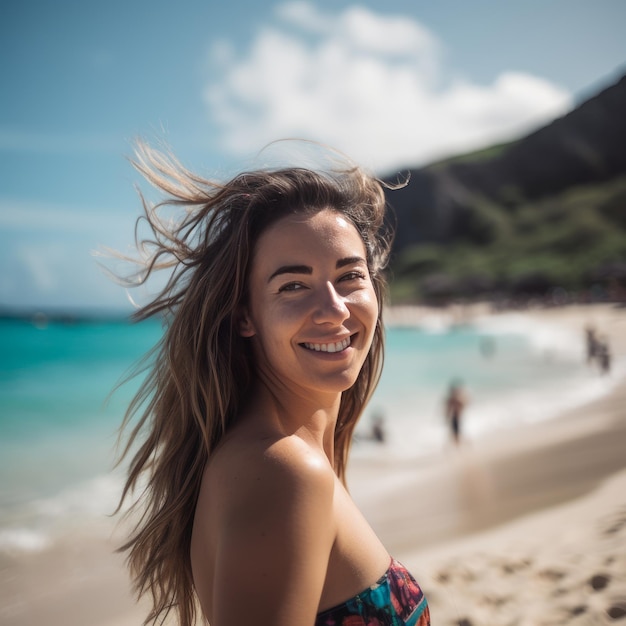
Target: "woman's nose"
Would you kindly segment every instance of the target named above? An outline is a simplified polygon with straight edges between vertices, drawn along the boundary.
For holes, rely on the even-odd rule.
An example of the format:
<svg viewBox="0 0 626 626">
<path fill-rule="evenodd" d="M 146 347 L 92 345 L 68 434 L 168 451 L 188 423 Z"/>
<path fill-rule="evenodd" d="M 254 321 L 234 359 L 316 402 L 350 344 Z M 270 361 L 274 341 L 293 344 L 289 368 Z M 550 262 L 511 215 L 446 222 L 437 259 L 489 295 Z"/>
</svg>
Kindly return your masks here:
<svg viewBox="0 0 626 626">
<path fill-rule="evenodd" d="M 342 323 L 349 315 L 349 310 L 346 303 L 345 298 L 338 293 L 333 285 L 329 283 L 321 290 L 317 299 L 314 314 L 314 322 L 319 323 L 331 322 L 334 323 Z"/>
</svg>

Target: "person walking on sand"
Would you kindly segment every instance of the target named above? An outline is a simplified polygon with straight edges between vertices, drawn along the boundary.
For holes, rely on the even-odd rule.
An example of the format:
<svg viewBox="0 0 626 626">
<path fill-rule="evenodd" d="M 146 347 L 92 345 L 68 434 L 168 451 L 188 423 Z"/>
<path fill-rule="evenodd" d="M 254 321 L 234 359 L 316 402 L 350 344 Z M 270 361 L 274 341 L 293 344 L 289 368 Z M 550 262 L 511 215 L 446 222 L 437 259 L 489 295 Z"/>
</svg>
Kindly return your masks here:
<svg viewBox="0 0 626 626">
<path fill-rule="evenodd" d="M 598 358 L 601 346 L 595 327 L 588 325 L 585 328 L 585 337 L 587 364 L 592 365 L 593 361 Z"/>
<path fill-rule="evenodd" d="M 172 612 L 181 626 L 192 626 L 199 615 L 212 626 L 326 626 L 384 624 L 392 626 L 429 626 L 429 607 L 417 582 L 404 566 L 392 558 L 353 502 L 345 486 L 347 458 L 354 428 L 378 381 L 382 367 L 384 272 L 391 240 L 384 222 L 385 199 L 381 184 L 357 167 L 328 172 L 291 168 L 245 172 L 225 183 L 212 182 L 186 170 L 171 157 L 140 143 L 134 167 L 168 196 L 156 207 L 142 201 L 152 238 L 139 247 L 146 254 L 136 283 L 142 284 L 160 267 L 172 271 L 162 291 L 134 315 L 138 320 L 159 314 L 166 325 L 149 373 L 128 411 L 123 427 L 138 413 L 123 454 L 133 452 L 120 504 L 133 497 L 136 526 L 123 546 L 138 595 L 152 599 L 145 624 L 161 623 Z M 183 209 L 180 223 L 172 221 L 171 208 Z M 170 210 L 165 219 L 159 215 L 160 206 Z"/>
<path fill-rule="evenodd" d="M 467 397 L 460 382 L 455 380 L 450 386 L 448 394 L 445 403 L 445 412 L 454 443 L 459 446 L 461 438 L 461 424 L 463 412 L 467 403 Z"/>
</svg>

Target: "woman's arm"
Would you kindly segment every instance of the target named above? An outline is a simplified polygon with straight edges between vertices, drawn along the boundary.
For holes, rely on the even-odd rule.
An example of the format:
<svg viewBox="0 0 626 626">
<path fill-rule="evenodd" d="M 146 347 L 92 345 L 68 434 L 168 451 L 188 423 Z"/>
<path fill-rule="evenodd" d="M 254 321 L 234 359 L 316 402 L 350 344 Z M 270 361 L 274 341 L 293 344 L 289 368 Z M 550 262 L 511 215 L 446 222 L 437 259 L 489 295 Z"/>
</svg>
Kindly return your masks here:
<svg viewBox="0 0 626 626">
<path fill-rule="evenodd" d="M 258 626 L 300 626 L 313 625 L 319 604 L 335 534 L 332 512 L 335 479 L 333 471 L 325 456 L 294 436 L 279 441 L 234 476 L 221 513 L 217 543 L 212 626 L 239 626 L 251 622 Z"/>
</svg>

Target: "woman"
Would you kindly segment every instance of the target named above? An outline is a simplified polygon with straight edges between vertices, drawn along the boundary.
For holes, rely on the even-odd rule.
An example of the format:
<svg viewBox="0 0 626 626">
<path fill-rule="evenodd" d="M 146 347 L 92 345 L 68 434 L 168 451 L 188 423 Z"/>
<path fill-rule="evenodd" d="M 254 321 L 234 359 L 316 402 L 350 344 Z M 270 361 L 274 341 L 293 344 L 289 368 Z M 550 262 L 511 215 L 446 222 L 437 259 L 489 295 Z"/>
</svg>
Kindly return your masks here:
<svg viewBox="0 0 626 626">
<path fill-rule="evenodd" d="M 453 381 L 450 386 L 448 394 L 446 398 L 445 405 L 446 416 L 450 426 L 453 440 L 456 445 L 460 445 L 461 435 L 461 423 L 463 412 L 467 403 L 467 398 L 460 381 Z"/>
<path fill-rule="evenodd" d="M 133 505 L 142 512 L 130 538 L 124 546 L 139 595 L 150 593 L 153 608 L 145 623 L 155 623 L 174 609 L 182 626 L 190 626 L 199 612 L 213 626 L 250 624 L 271 626 L 362 624 L 429 624 L 428 606 L 418 585 L 401 565 L 392 559 L 353 503 L 344 486 L 347 455 L 355 425 L 378 381 L 383 357 L 382 297 L 389 242 L 384 223 L 384 193 L 379 183 L 356 168 L 325 174 L 297 168 L 244 173 L 224 185 L 204 180 L 167 157 L 141 144 L 135 166 L 151 183 L 170 197 L 154 208 L 142 202 L 154 239 L 141 245 L 146 261 L 141 283 L 160 267 L 174 270 L 164 289 L 135 315 L 140 319 L 159 314 L 165 317 L 166 329 L 151 370 L 125 418 L 126 426 L 134 413 L 142 413 L 130 436 L 125 452 L 140 443 L 131 463 L 121 502 L 142 483 L 142 496 Z M 161 206 L 184 206 L 183 219 L 173 227 L 158 216 Z"/>
</svg>

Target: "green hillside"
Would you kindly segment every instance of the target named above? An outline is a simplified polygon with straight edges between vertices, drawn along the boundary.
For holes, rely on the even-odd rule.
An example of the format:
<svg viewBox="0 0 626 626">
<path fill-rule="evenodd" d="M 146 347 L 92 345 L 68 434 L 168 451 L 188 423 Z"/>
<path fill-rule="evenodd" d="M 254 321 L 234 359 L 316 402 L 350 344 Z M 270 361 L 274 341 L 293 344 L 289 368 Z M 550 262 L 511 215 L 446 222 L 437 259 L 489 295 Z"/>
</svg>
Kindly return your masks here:
<svg viewBox="0 0 626 626">
<path fill-rule="evenodd" d="M 411 302 L 444 303 L 456 299 L 501 299 L 520 303 L 536 297 L 558 301 L 601 299 L 626 300 L 626 115 L 626 79 L 621 80 L 562 118 L 518 141 L 498 145 L 411 171 L 411 182 L 402 190 L 388 192 L 388 201 L 396 213 L 397 233 L 391 265 L 391 296 L 394 303 Z"/>
<path fill-rule="evenodd" d="M 556 288 L 562 298 L 565 289 L 570 296 L 599 298 L 616 297 L 619 286 L 626 287 L 626 174 L 607 183 L 574 187 L 556 195 L 531 203 L 520 198 L 514 206 L 505 206 L 484 198 L 477 199 L 468 215 L 465 234 L 452 242 L 415 244 L 405 247 L 395 258 L 393 264 L 392 298 L 395 303 L 418 300 L 436 303 L 460 297 L 471 299 L 489 297 L 528 297 L 552 295 Z"/>
</svg>

